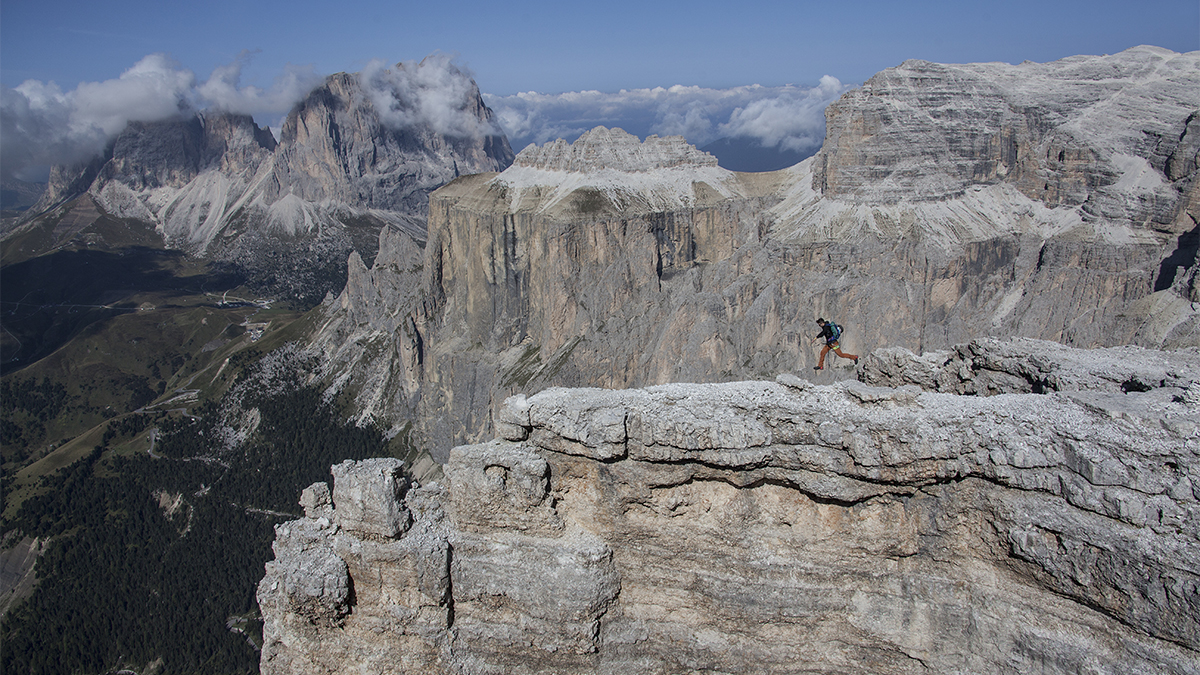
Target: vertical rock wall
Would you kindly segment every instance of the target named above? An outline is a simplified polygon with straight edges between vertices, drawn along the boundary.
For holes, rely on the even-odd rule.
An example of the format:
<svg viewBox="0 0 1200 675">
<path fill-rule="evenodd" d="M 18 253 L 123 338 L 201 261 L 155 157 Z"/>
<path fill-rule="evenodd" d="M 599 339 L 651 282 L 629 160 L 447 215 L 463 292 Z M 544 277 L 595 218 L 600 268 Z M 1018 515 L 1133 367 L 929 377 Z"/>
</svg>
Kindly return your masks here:
<svg viewBox="0 0 1200 675">
<path fill-rule="evenodd" d="M 815 318 L 831 318 L 847 328 L 841 344 L 853 354 L 893 345 L 915 351 L 937 350 L 981 336 L 1024 336 L 1088 348 L 1129 344 L 1168 349 L 1200 345 L 1195 216 L 1195 112 L 1200 109 L 1196 56 L 1142 47 L 1109 57 L 1080 57 L 1050 64 L 956 66 L 910 62 L 884 72 L 830 107 L 826 144 L 819 155 L 785 171 L 741 175 L 723 170 L 678 138 L 639 140 L 619 130 L 596 128 L 571 145 L 561 142 L 526 149 L 505 172 L 462 177 L 432 194 L 418 299 L 387 310 L 405 316 L 403 335 L 389 324 L 382 331 L 333 316 L 318 344 L 366 343 L 388 333 L 412 355 L 420 345 L 420 365 L 390 363 L 373 346 L 338 356 L 363 374 L 334 381 L 385 420 L 417 419 L 417 437 L 443 462 L 451 445 L 488 438 L 502 399 L 552 386 L 632 387 L 680 381 L 711 382 L 770 376 L 783 371 L 809 372 L 817 358 Z M 340 301 L 359 317 L 372 313 L 356 284 Z M 837 369 L 812 376 L 822 383 L 842 377 Z"/>
</svg>

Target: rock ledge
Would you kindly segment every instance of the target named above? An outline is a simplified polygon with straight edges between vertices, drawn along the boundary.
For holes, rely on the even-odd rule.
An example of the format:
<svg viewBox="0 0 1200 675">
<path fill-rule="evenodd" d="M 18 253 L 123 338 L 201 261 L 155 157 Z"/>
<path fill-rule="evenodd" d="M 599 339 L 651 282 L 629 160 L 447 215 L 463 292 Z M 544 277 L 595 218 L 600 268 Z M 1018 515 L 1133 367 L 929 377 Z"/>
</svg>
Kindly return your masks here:
<svg viewBox="0 0 1200 675">
<path fill-rule="evenodd" d="M 346 462 L 335 468 L 333 490 L 320 483 L 305 491 L 306 518 L 277 526 L 276 556 L 258 590 L 265 622 L 262 673 L 433 672 L 437 673 L 798 672 L 1200 672 L 1200 353 L 1139 350 L 1085 352 L 1030 340 L 1007 342 L 981 340 L 938 356 L 879 351 L 863 360 L 859 380 L 812 386 L 789 374 L 774 382 L 667 385 L 634 390 L 552 389 L 506 401 L 494 442 L 455 448 L 446 467 L 447 485 L 408 486 L 388 464 Z M 411 526 L 372 535 L 344 524 L 395 520 L 411 512 Z M 1106 375 L 1117 361 L 1129 371 Z"/>
</svg>

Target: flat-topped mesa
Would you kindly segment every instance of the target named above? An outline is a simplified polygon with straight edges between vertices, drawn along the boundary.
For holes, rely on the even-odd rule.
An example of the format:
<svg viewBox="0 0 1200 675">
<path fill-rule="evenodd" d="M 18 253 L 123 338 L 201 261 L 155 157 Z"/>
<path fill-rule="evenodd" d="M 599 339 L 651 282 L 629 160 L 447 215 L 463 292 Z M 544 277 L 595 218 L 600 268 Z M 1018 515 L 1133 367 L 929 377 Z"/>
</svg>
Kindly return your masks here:
<svg viewBox="0 0 1200 675">
<path fill-rule="evenodd" d="M 531 144 L 520 152 L 513 163 L 513 167 L 528 167 L 546 170 L 582 173 L 610 169 L 625 172 L 644 172 L 656 169 L 679 167 L 717 167 L 717 158 L 690 145 L 682 136 L 659 137 L 652 134 L 643 142 L 621 129 L 600 126 L 582 134 L 573 144 L 559 139 L 541 146 Z"/>
<path fill-rule="evenodd" d="M 644 142 L 621 129 L 599 126 L 583 134 L 572 144 L 560 139 L 542 146 L 530 145 L 520 152 L 510 167 L 490 181 L 490 185 L 505 188 L 511 211 L 529 210 L 545 212 L 564 203 L 573 194 L 584 195 L 586 213 L 599 213 L 611 206 L 619 211 L 668 211 L 690 208 L 707 199 L 741 196 L 744 191 L 734 173 L 719 167 L 715 157 L 692 146 L 681 136 L 659 137 L 651 134 Z"/>
</svg>

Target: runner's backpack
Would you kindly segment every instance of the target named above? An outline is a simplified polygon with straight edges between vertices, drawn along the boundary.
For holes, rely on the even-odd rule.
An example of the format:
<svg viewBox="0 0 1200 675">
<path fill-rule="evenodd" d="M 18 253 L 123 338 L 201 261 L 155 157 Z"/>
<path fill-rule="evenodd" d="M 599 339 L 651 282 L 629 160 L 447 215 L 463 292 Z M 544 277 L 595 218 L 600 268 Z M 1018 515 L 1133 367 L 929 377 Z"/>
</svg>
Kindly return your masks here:
<svg viewBox="0 0 1200 675">
<path fill-rule="evenodd" d="M 842 328 L 837 324 L 831 321 L 827 323 L 831 331 L 831 336 L 829 341 L 838 341 L 842 332 Z"/>
</svg>

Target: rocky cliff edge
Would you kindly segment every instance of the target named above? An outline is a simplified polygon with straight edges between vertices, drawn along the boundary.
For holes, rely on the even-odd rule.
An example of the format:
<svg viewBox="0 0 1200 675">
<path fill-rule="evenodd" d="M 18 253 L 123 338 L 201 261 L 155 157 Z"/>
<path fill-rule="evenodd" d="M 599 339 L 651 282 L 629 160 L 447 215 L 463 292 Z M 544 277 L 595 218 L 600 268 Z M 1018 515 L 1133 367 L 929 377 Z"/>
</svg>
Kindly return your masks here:
<svg viewBox="0 0 1200 675">
<path fill-rule="evenodd" d="M 397 460 L 350 461 L 334 467 L 333 487 L 318 482 L 302 495 L 307 517 L 277 527 L 276 555 L 258 589 L 265 622 L 262 673 L 421 672 L 465 673 L 886 672 L 1200 673 L 1200 352 L 1133 349 L 1076 350 L 1035 340 L 978 340 L 934 355 L 882 349 L 862 361 L 859 379 L 821 387 L 784 374 L 774 381 L 666 385 L 633 390 L 557 389 L 507 399 L 498 419 L 498 439 L 452 450 L 445 485 L 411 485 Z"/>
</svg>

